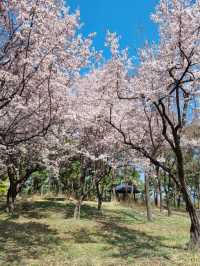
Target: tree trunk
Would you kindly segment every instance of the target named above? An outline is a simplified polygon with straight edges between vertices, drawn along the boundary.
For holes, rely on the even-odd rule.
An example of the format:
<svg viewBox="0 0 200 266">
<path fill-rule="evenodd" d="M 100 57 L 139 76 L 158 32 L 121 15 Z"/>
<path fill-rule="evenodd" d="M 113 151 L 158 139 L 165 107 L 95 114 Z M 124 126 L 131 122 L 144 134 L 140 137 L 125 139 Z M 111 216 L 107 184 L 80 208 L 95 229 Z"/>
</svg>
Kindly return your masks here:
<svg viewBox="0 0 200 266">
<path fill-rule="evenodd" d="M 177 207 L 176 202 L 176 189 L 175 187 L 173 194 L 173 205 L 175 209 Z"/>
<path fill-rule="evenodd" d="M 169 174 L 168 179 L 168 181 L 166 176 L 164 176 L 164 189 L 166 197 L 166 202 L 168 214 L 168 218 L 169 217 L 172 215 L 171 206 L 172 193 L 171 192 L 171 179 Z"/>
<path fill-rule="evenodd" d="M 159 203 L 158 203 L 158 199 L 157 201 L 157 206 L 161 207 L 160 208 L 160 213 L 162 210 L 162 204 L 163 206 L 162 199 L 162 193 L 161 182 L 159 174 L 159 167 L 156 167 L 156 171 L 157 183 L 157 199 L 160 198 L 159 199 Z"/>
<path fill-rule="evenodd" d="M 155 188 L 154 195 L 154 203 L 157 208 L 158 206 L 158 197 L 157 188 Z"/>
<path fill-rule="evenodd" d="M 23 187 L 25 183 L 29 177 L 34 171 L 35 170 L 32 168 L 27 170 L 25 175 L 23 176 L 18 180 L 15 179 L 15 177 L 14 170 L 13 172 L 11 167 L 9 168 L 8 169 L 8 173 L 10 184 L 7 194 L 7 211 L 13 213 L 15 208 L 15 205 L 16 197 Z M 35 169 L 36 171 L 37 169 L 37 168 Z"/>
<path fill-rule="evenodd" d="M 181 195 L 179 193 L 177 200 L 177 208 L 180 208 L 181 204 Z"/>
<path fill-rule="evenodd" d="M 169 192 L 166 194 L 166 200 L 168 215 L 169 218 L 172 214 L 170 201 Z"/>
<path fill-rule="evenodd" d="M 149 179 L 148 174 L 145 174 L 145 199 L 147 214 L 147 219 L 148 221 L 152 221 L 152 214 L 150 202 L 149 187 Z"/>
<path fill-rule="evenodd" d="M 13 213 L 15 209 L 15 202 L 17 194 L 16 189 L 16 184 L 10 180 L 10 184 L 9 188 L 7 192 L 7 212 L 9 213 Z"/>
<path fill-rule="evenodd" d="M 102 196 L 99 188 L 99 184 L 97 181 L 96 186 L 97 197 L 98 205 L 98 210 L 101 210 L 102 204 Z"/>
<path fill-rule="evenodd" d="M 200 209 L 200 187 L 199 176 L 198 179 L 198 209 Z"/>
<path fill-rule="evenodd" d="M 80 220 L 80 216 L 81 206 L 87 195 L 87 193 L 82 193 L 80 197 L 78 199 L 75 206 L 74 213 L 74 219 L 76 220 Z"/>
<path fill-rule="evenodd" d="M 137 202 L 136 194 L 135 191 L 133 192 L 134 202 Z"/>
<path fill-rule="evenodd" d="M 184 198 L 184 199 L 186 203 L 186 207 L 190 217 L 191 222 L 190 233 L 190 239 L 189 246 L 190 248 L 194 248 L 196 247 L 200 248 L 200 222 L 197 210 L 195 208 L 192 202 L 186 187 L 182 187 L 182 191 Z"/>
<path fill-rule="evenodd" d="M 112 190 L 112 201 L 119 201 L 116 193 L 115 187 L 113 187 Z"/>
<path fill-rule="evenodd" d="M 196 193 L 195 188 L 194 186 L 193 195 L 193 203 L 196 208 Z"/>
<path fill-rule="evenodd" d="M 158 184 L 159 190 L 160 204 L 160 212 L 162 212 L 163 206 L 163 201 L 162 194 L 162 190 L 160 178 L 159 177 Z"/>
<path fill-rule="evenodd" d="M 184 167 L 182 153 L 180 149 L 180 147 L 178 147 L 176 151 L 177 161 L 177 170 L 178 178 L 180 183 L 180 187 L 183 197 L 184 200 L 186 204 L 186 208 L 189 214 L 191 222 L 190 233 L 190 241 L 188 246 L 192 249 L 195 248 L 200 248 L 200 221 L 198 215 L 198 213 L 193 204 L 185 181 L 184 171 Z"/>
<path fill-rule="evenodd" d="M 74 219 L 76 220 L 80 220 L 80 212 L 82 201 L 80 200 L 78 200 L 75 206 L 74 213 Z"/>
</svg>

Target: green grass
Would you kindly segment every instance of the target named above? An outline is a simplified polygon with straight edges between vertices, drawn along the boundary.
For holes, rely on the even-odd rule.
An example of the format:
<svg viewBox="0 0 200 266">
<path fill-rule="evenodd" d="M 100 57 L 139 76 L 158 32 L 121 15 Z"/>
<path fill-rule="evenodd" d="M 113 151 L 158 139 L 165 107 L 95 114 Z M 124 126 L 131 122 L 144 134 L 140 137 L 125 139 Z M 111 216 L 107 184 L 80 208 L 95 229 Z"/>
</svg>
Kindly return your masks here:
<svg viewBox="0 0 200 266">
<path fill-rule="evenodd" d="M 80 221 L 74 221 L 73 216 L 74 203 L 52 198 L 44 200 L 37 198 L 33 198 L 18 202 L 16 215 L 12 216 L 7 215 L 1 207 L 0 214 L 0 265 L 4 266 L 11 265 L 24 266 L 22 265 L 41 266 L 101 266 L 116 266 L 135 265 L 139 266 L 154 265 L 179 265 L 194 266 L 200 265 L 200 254 L 184 249 L 185 245 L 189 239 L 189 221 L 185 214 L 178 212 L 174 213 L 172 217 L 167 218 L 165 210 L 161 215 L 158 210 L 154 210 L 154 221 L 150 223 L 146 221 L 145 212 L 144 207 L 134 206 L 131 208 L 112 203 L 103 203 L 103 212 L 98 212 L 94 202 L 87 202 L 82 207 Z"/>
</svg>

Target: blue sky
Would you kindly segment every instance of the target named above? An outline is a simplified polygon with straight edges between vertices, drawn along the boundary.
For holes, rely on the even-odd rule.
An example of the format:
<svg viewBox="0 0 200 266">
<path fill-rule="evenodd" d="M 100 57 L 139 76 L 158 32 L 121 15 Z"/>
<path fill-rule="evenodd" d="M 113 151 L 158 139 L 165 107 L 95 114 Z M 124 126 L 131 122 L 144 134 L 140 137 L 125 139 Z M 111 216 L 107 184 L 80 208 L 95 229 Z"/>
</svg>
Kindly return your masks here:
<svg viewBox="0 0 200 266">
<path fill-rule="evenodd" d="M 143 47 L 145 40 L 152 42 L 158 40 L 158 36 L 157 27 L 150 19 L 150 15 L 155 9 L 155 7 L 159 0 L 67 0 L 68 5 L 70 6 L 72 11 L 79 8 L 81 13 L 81 22 L 84 23 L 82 30 L 83 34 L 86 35 L 91 32 L 97 32 L 94 44 L 98 50 L 99 49 L 104 50 L 105 33 L 107 29 L 111 31 L 117 32 L 121 37 L 121 43 L 122 47 L 129 47 L 131 56 L 136 56 L 137 52 L 136 53 L 137 49 Z M 105 53 L 107 55 L 106 50 Z"/>
</svg>

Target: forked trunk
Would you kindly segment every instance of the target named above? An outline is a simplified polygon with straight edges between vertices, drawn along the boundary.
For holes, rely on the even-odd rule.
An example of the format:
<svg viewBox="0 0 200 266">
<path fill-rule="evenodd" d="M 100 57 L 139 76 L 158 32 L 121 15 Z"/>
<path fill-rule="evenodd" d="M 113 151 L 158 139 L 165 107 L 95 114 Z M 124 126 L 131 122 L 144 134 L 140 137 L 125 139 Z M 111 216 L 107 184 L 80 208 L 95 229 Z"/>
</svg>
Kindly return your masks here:
<svg viewBox="0 0 200 266">
<path fill-rule="evenodd" d="M 16 180 L 15 175 L 16 174 L 12 167 L 8 167 L 8 175 L 10 184 L 9 188 L 7 192 L 7 211 L 13 213 L 15 208 L 15 203 L 17 195 L 19 194 L 25 183 L 31 174 L 38 169 L 39 169 L 38 166 L 35 166 L 35 168 L 31 168 L 27 169 L 25 175 L 23 176 L 18 180 Z"/>
</svg>

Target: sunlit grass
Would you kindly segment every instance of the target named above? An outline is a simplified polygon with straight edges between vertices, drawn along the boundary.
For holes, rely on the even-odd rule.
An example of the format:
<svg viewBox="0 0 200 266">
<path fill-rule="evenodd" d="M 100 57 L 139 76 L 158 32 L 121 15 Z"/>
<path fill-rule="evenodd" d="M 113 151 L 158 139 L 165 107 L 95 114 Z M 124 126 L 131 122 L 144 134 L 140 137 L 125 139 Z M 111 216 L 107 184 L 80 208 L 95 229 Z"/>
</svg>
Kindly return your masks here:
<svg viewBox="0 0 200 266">
<path fill-rule="evenodd" d="M 75 266 L 96 266 L 101 265 L 105 266 L 134 265 L 140 266 L 151 265 L 200 265 L 200 254 L 185 250 L 185 245 L 189 238 L 189 221 L 185 213 L 174 213 L 172 217 L 167 217 L 166 212 L 161 213 L 157 210 L 154 210 L 154 221 L 150 223 L 146 221 L 145 210 L 142 206 L 136 206 L 128 207 L 117 204 L 109 203 L 104 203 L 102 212 L 98 212 L 96 208 L 96 203 L 92 202 L 85 203 L 82 207 L 80 221 L 74 221 L 73 216 L 74 203 L 62 199 L 56 200 L 52 198 L 44 200 L 38 197 L 21 201 L 17 207 L 16 215 L 12 217 L 8 216 L 5 212 L 1 211 L 0 216 L 0 265 L 14 265 L 21 266 L 25 265 L 40 266 L 62 266 L 66 265 Z"/>
</svg>

